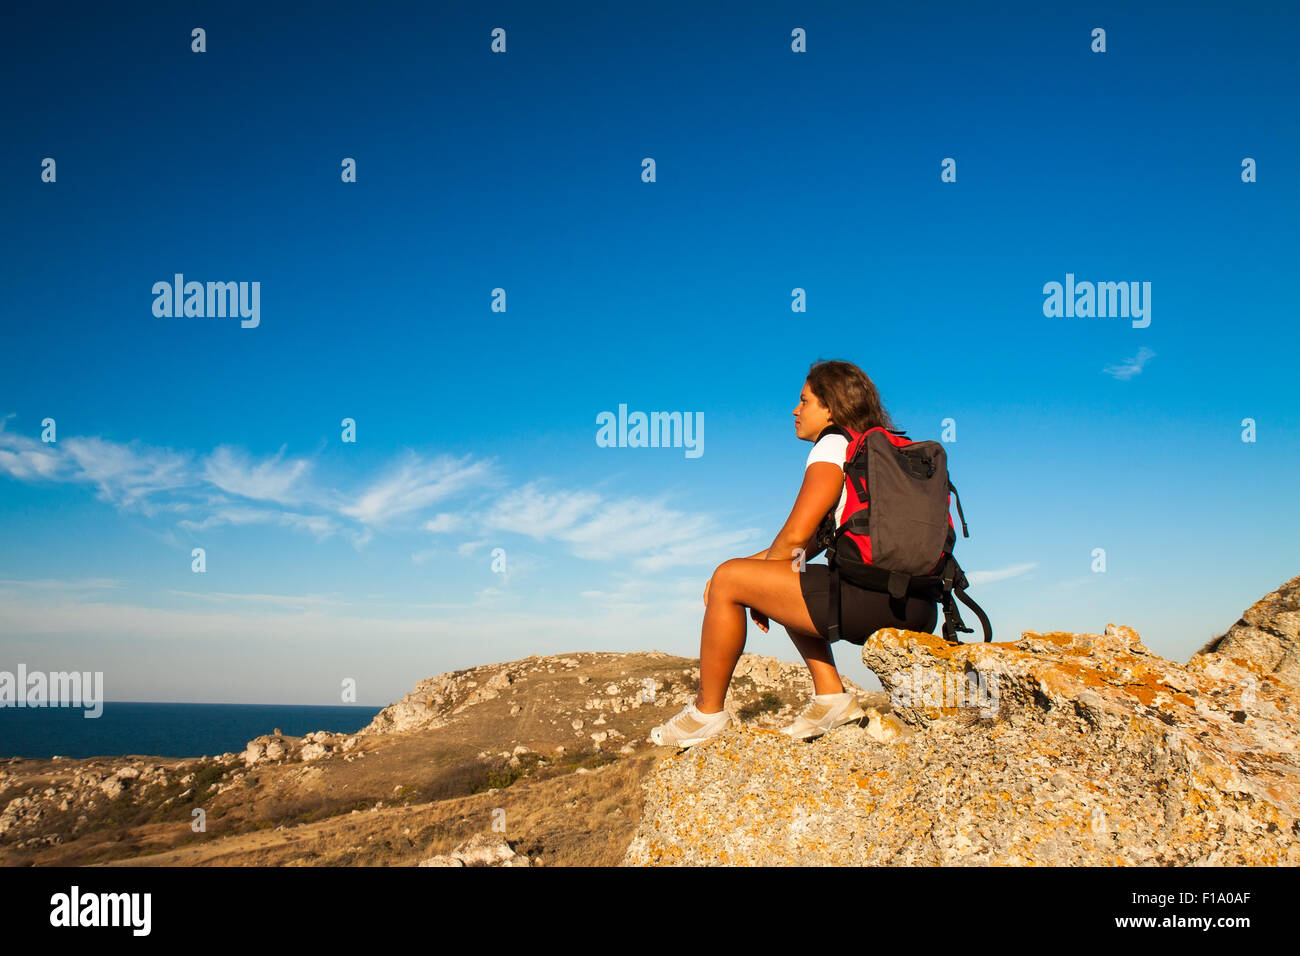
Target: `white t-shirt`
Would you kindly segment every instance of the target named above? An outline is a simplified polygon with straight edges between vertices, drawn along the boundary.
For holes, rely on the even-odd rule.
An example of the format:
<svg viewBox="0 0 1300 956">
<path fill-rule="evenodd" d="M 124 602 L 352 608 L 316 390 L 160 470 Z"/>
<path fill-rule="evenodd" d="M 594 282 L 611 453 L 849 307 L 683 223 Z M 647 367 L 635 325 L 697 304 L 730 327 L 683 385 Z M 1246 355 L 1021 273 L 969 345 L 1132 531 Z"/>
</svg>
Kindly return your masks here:
<svg viewBox="0 0 1300 956">
<path fill-rule="evenodd" d="M 808 456 L 805 469 L 815 462 L 828 462 L 834 464 L 843 469 L 848 446 L 848 441 L 844 436 L 832 433 L 825 435 L 815 443 Z M 835 521 L 837 528 L 841 520 L 846 505 L 847 495 L 847 488 L 842 488 L 840 497 L 835 510 Z"/>
</svg>

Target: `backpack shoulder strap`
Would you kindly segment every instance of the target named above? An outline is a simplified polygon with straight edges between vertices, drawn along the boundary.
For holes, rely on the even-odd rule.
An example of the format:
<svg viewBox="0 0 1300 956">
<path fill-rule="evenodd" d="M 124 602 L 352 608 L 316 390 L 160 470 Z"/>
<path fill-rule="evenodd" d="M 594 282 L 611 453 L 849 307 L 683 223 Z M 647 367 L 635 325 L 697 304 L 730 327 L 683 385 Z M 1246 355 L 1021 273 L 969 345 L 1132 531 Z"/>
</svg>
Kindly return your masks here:
<svg viewBox="0 0 1300 956">
<path fill-rule="evenodd" d="M 853 440 L 853 436 L 843 427 L 837 424 L 831 423 L 826 426 L 818 435 L 814 442 L 819 441 L 828 434 L 836 434 L 840 435 L 850 442 Z"/>
</svg>

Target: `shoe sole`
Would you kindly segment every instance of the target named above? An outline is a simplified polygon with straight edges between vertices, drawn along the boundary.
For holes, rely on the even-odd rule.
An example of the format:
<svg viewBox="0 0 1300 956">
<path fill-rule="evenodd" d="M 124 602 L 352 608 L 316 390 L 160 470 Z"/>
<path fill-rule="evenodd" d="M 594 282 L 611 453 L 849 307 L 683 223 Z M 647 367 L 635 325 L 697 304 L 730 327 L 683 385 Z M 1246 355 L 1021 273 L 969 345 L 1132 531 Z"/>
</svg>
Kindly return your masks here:
<svg viewBox="0 0 1300 956">
<path fill-rule="evenodd" d="M 859 722 L 868 715 L 859 705 L 855 707 L 856 714 L 852 713 L 839 719 L 828 728 L 824 729 L 817 729 L 804 735 L 788 735 L 795 739 L 810 740 L 819 737 L 840 726 L 850 723 Z"/>
</svg>

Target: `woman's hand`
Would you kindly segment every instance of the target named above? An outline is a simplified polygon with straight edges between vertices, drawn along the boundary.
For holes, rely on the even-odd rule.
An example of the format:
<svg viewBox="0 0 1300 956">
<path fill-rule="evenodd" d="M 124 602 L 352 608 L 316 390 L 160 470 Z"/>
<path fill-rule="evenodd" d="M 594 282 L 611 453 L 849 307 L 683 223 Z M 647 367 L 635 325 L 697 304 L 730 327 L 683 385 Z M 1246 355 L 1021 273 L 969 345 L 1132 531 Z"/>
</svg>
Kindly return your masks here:
<svg viewBox="0 0 1300 956">
<path fill-rule="evenodd" d="M 708 595 L 710 586 L 712 582 L 712 576 L 706 584 L 703 596 L 704 603 L 707 608 L 708 602 Z"/>
</svg>

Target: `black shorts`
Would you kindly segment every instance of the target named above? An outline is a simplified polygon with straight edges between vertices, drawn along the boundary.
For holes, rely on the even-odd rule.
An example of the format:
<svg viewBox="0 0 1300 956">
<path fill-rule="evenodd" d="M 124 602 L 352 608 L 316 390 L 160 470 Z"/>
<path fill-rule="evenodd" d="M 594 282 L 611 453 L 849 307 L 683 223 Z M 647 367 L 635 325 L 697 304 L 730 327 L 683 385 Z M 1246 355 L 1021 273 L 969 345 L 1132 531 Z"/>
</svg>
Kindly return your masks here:
<svg viewBox="0 0 1300 956">
<path fill-rule="evenodd" d="M 841 578 L 840 586 L 841 604 L 841 639 L 861 646 L 877 629 L 891 627 L 932 634 L 938 622 L 939 602 L 911 596 L 906 599 L 906 619 L 896 617 L 890 607 L 890 598 L 887 593 L 867 590 L 854 586 Z M 829 567 L 823 563 L 808 563 L 800 576 L 801 590 L 811 619 L 819 635 L 826 639 L 829 608 Z"/>
</svg>

